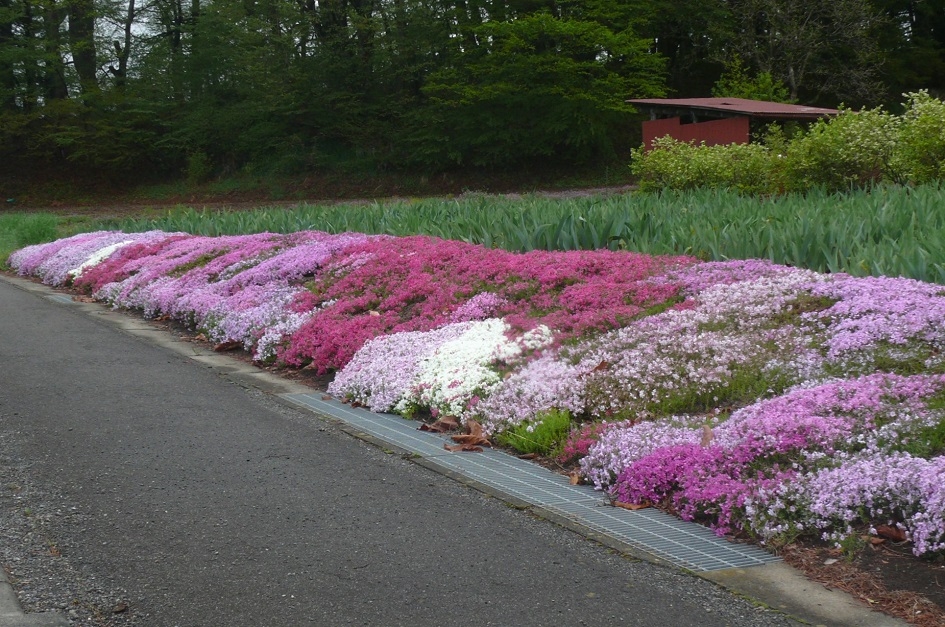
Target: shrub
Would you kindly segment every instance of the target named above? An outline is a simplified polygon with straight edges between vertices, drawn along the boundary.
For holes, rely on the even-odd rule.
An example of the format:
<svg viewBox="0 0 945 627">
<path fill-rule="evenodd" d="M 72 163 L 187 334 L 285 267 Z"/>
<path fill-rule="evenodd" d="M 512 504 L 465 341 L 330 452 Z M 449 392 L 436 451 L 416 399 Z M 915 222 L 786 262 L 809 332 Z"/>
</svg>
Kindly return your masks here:
<svg viewBox="0 0 945 627">
<path fill-rule="evenodd" d="M 916 184 L 926 183 L 945 177 L 945 103 L 929 95 L 925 90 L 905 95 L 908 100 L 906 112 L 902 116 L 899 138 L 894 156 L 894 167 L 901 180 Z"/>
<path fill-rule="evenodd" d="M 817 120 L 808 132 L 789 141 L 785 163 L 788 189 L 802 191 L 814 187 L 822 187 L 830 191 L 839 191 L 880 181 L 892 173 L 891 162 L 899 131 L 899 118 L 878 108 L 870 110 L 857 112 L 843 110 L 834 118 Z"/>
<path fill-rule="evenodd" d="M 881 182 L 923 184 L 945 178 L 945 102 L 931 97 L 925 90 L 907 94 L 906 112 L 900 117 L 879 108 L 856 112 L 842 108 L 836 117 L 817 120 L 807 132 L 787 133 L 780 127 L 773 125 L 765 133 L 761 144 L 712 146 L 690 144 L 666 137 L 654 141 L 653 149 L 647 152 L 641 147 L 632 152 L 631 171 L 638 177 L 641 190 L 651 191 L 667 189 L 722 188 L 752 194 L 782 191 L 807 191 L 817 186 L 828 192 L 842 191 Z"/>
<path fill-rule="evenodd" d="M 765 193 L 776 191 L 774 171 L 778 161 L 766 147 L 758 144 L 696 145 L 676 140 L 667 136 L 654 141 L 652 150 L 645 152 L 642 146 L 632 152 L 631 170 L 638 178 L 641 189 L 648 191 L 664 189 L 691 189 L 700 187 L 723 188 L 746 193 Z"/>
</svg>

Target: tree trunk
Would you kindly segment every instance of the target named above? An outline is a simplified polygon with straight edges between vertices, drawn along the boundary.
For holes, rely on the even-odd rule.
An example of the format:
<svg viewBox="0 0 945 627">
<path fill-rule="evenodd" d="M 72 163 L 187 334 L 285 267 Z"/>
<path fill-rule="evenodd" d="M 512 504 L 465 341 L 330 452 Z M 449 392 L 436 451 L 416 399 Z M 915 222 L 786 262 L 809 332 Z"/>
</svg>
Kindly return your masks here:
<svg viewBox="0 0 945 627">
<path fill-rule="evenodd" d="M 135 0 L 128 0 L 128 7 L 124 27 L 124 38 L 123 43 L 115 40 L 114 44 L 118 61 L 118 67 L 110 66 L 109 70 L 114 75 L 116 87 L 123 88 L 127 77 L 127 67 L 130 54 L 130 50 L 132 35 L 132 27 L 135 16 Z"/>
<path fill-rule="evenodd" d="M 6 51 L 14 46 L 13 21 L 14 6 L 11 0 L 0 0 L 0 17 L 0 33 L 0 110 L 15 110 L 17 106 L 16 101 L 16 83 L 13 65 Z"/>
<path fill-rule="evenodd" d="M 43 15 L 45 60 L 44 85 L 44 97 L 48 100 L 64 99 L 68 97 L 68 88 L 65 76 L 65 65 L 62 55 L 61 26 L 65 16 L 65 10 L 53 0 L 44 8 Z"/>
<path fill-rule="evenodd" d="M 79 78 L 81 90 L 85 93 L 98 90 L 97 74 L 98 66 L 94 36 L 95 22 L 94 8 L 92 0 L 71 0 L 68 6 L 69 25 L 68 29 L 70 43 L 74 66 Z"/>
</svg>

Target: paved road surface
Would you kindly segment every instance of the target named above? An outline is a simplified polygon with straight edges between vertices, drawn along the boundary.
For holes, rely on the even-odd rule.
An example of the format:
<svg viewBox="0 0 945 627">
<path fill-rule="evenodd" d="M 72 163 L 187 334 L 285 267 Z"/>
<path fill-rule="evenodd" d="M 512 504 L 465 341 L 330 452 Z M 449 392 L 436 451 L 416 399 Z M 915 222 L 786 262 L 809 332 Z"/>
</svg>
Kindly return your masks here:
<svg viewBox="0 0 945 627">
<path fill-rule="evenodd" d="M 629 559 L 341 432 L 332 424 L 284 406 L 167 349 L 119 331 L 95 316 L 0 281 L 0 481 L 17 463 L 44 497 L 43 508 L 57 512 L 48 543 L 63 554 L 48 559 L 67 560 L 73 577 L 93 582 L 99 594 L 120 589 L 129 608 L 117 616 L 105 607 L 101 625 L 112 619 L 143 626 L 280 626 L 313 625 L 431 626 L 788 625 L 793 622 L 750 604 L 699 578 Z M 70 583 L 50 581 L 36 607 L 52 610 L 69 605 L 56 590 Z"/>
</svg>

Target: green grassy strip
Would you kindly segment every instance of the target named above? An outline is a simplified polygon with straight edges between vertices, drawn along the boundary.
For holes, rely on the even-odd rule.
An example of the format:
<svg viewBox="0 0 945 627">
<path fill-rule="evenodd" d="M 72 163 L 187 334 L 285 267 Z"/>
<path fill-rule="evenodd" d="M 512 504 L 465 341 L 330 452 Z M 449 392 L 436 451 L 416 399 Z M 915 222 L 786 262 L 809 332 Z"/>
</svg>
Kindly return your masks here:
<svg viewBox="0 0 945 627">
<path fill-rule="evenodd" d="M 813 192 L 764 198 L 742 196 L 732 192 L 703 190 L 557 200 L 533 196 L 516 199 L 486 196 L 444 200 L 421 200 L 369 205 L 301 206 L 297 208 L 266 208 L 253 211 L 225 212 L 179 208 L 158 219 L 113 221 L 101 226 L 136 231 L 154 228 L 213 235 L 317 229 L 335 233 L 349 231 L 398 235 L 427 234 L 516 251 L 594 249 L 630 250 L 655 254 L 688 254 L 707 260 L 760 258 L 825 272 L 846 272 L 856 276 L 875 275 L 903 276 L 945 284 L 945 186 L 929 185 L 915 188 L 894 186 L 837 194 Z"/>
<path fill-rule="evenodd" d="M 18 212 L 0 214 L 0 263 L 4 263 L 9 255 L 13 251 L 28 245 L 51 241 L 58 237 L 58 219 L 55 215 L 47 213 L 33 213 Z"/>
<path fill-rule="evenodd" d="M 0 268 L 6 268 L 6 261 L 11 253 L 26 246 L 43 243 L 82 232 L 90 232 L 100 228 L 90 218 L 79 216 L 64 217 L 45 212 L 34 212 L 19 211 L 7 213 L 0 213 Z"/>
<path fill-rule="evenodd" d="M 101 229 L 184 231 L 204 235 L 240 234 L 269 231 L 285 233 L 308 229 L 401 235 L 426 234 L 516 251 L 593 249 L 630 250 L 654 254 L 686 254 L 709 260 L 761 258 L 824 272 L 846 272 L 856 276 L 873 275 L 903 276 L 945 285 L 945 186 L 929 185 L 914 188 L 892 186 L 840 194 L 814 192 L 766 198 L 748 197 L 731 192 L 702 190 L 656 194 L 644 193 L 559 200 L 533 196 L 518 198 L 479 196 L 456 199 L 432 199 L 365 205 L 300 206 L 296 208 L 265 208 L 249 211 L 215 211 L 178 207 L 161 216 L 97 222 L 26 213 L 0 214 L 0 264 L 14 249 L 82 231 Z"/>
</svg>

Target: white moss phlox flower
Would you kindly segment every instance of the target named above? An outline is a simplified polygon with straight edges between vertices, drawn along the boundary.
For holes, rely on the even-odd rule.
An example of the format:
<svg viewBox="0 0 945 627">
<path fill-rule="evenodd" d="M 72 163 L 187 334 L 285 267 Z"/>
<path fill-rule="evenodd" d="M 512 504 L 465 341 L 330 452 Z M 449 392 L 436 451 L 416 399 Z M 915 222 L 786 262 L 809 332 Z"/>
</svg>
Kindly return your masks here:
<svg viewBox="0 0 945 627">
<path fill-rule="evenodd" d="M 493 318 L 472 323 L 462 335 L 441 345 L 421 364 L 414 384 L 408 394 L 396 404 L 394 410 L 404 412 L 413 407 L 427 407 L 458 418 L 464 421 L 479 398 L 487 396 L 501 380 L 500 374 L 494 366 L 498 363 L 507 363 L 517 360 L 527 351 L 538 349 L 551 343 L 553 333 L 546 327 L 539 327 L 516 339 L 509 339 L 510 326 L 502 320 Z"/>
<path fill-rule="evenodd" d="M 135 240 L 129 239 L 106 246 L 97 250 L 78 266 L 72 269 L 67 272 L 68 276 L 74 279 L 80 276 L 86 270 L 97 265 L 110 257 L 115 252 L 121 248 L 135 242 Z"/>
</svg>

